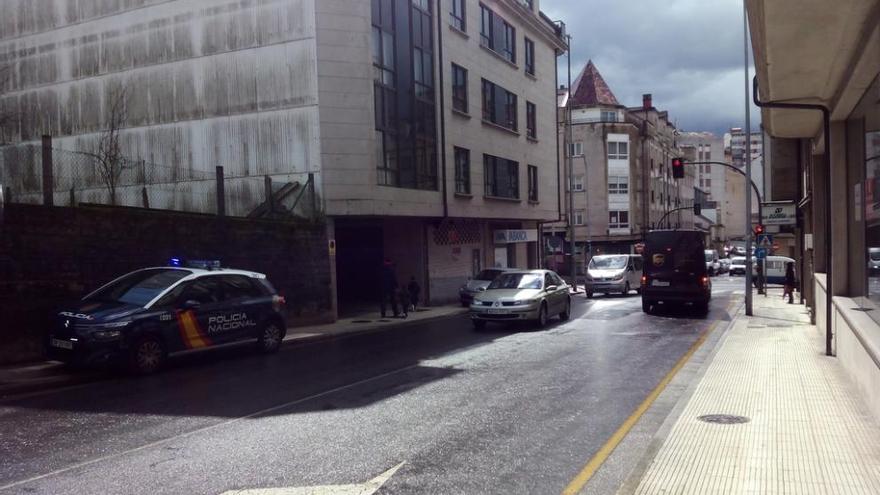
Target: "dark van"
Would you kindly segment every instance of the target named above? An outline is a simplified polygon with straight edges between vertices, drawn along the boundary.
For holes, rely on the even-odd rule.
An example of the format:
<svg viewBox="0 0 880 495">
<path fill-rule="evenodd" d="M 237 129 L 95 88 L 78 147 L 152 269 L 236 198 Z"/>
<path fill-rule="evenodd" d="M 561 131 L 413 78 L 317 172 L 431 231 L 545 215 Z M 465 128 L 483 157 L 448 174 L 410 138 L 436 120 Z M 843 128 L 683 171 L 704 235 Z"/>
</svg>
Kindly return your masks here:
<svg viewBox="0 0 880 495">
<path fill-rule="evenodd" d="M 641 282 L 643 311 L 650 314 L 660 301 L 665 304 L 674 303 L 690 303 L 702 313 L 708 312 L 711 295 L 711 281 L 708 275 L 704 255 L 705 245 L 703 232 L 692 230 L 658 230 L 649 232 L 646 236 L 643 254 L 644 260 L 643 276 Z"/>
</svg>

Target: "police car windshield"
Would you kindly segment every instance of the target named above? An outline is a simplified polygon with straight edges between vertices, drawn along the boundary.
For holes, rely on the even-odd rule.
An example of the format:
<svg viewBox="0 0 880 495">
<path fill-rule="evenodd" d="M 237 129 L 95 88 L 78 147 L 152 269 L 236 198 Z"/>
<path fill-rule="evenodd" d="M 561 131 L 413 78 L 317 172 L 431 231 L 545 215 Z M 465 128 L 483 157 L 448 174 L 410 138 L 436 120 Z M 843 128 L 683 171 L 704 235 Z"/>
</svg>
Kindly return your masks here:
<svg viewBox="0 0 880 495">
<path fill-rule="evenodd" d="M 189 270 L 173 269 L 148 269 L 131 273 L 87 296 L 84 300 L 126 303 L 139 306 L 144 306 L 162 292 L 183 278 L 193 273 Z"/>
</svg>

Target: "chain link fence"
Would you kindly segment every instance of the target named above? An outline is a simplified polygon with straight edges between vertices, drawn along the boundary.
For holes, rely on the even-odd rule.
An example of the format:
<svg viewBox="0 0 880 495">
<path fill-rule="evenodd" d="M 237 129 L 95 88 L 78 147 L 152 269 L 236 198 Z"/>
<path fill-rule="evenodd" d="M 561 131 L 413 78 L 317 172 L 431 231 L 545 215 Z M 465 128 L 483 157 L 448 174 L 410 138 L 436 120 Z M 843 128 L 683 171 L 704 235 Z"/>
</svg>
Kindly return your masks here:
<svg viewBox="0 0 880 495">
<path fill-rule="evenodd" d="M 219 214 L 257 218 L 280 218 L 292 216 L 316 219 L 319 214 L 313 174 L 274 174 L 270 176 L 226 176 L 222 169 L 209 171 L 190 168 L 183 165 L 167 165 L 126 157 L 108 163 L 93 153 L 30 145 L 0 147 L 0 184 L 5 202 L 38 204 L 50 202 L 57 206 L 77 206 L 83 204 L 93 204 Z"/>
</svg>

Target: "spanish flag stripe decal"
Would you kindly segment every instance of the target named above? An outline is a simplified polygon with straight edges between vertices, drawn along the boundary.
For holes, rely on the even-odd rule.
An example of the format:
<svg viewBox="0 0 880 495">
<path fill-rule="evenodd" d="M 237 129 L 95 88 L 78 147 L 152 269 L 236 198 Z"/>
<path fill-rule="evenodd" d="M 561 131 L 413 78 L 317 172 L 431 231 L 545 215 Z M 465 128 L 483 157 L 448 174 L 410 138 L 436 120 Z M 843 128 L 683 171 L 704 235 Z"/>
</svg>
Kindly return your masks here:
<svg viewBox="0 0 880 495">
<path fill-rule="evenodd" d="M 189 310 L 178 313 L 177 318 L 182 340 L 187 349 L 196 349 L 206 347 L 210 345 L 210 341 L 203 333 L 199 327 L 198 323 L 193 311 Z"/>
</svg>

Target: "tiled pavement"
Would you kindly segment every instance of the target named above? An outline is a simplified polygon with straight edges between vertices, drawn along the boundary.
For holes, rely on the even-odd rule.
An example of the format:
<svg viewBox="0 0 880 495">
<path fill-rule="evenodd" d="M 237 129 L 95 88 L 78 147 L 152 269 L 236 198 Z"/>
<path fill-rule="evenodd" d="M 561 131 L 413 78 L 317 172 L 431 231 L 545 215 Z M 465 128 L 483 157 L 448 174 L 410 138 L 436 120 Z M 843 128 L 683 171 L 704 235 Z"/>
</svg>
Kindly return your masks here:
<svg viewBox="0 0 880 495">
<path fill-rule="evenodd" d="M 755 296 L 753 317 L 738 314 L 703 376 L 635 490 L 636 494 L 830 494 L 880 494 L 880 425 L 870 414 L 834 357 L 824 356 L 824 337 L 810 324 L 804 306 L 783 304 L 780 290 L 771 290 L 769 297 Z M 698 417 L 711 414 L 744 415 L 750 421 L 740 424 L 716 424 L 700 421 Z"/>
</svg>

